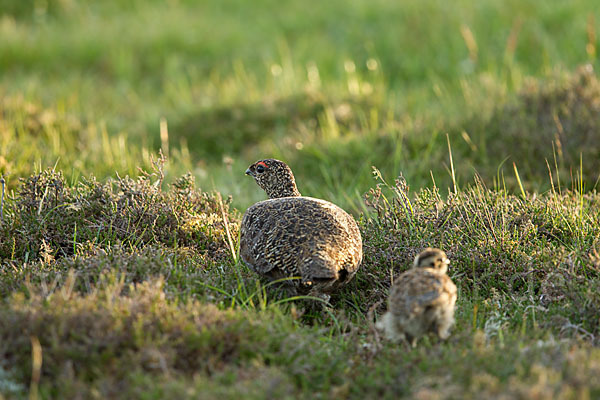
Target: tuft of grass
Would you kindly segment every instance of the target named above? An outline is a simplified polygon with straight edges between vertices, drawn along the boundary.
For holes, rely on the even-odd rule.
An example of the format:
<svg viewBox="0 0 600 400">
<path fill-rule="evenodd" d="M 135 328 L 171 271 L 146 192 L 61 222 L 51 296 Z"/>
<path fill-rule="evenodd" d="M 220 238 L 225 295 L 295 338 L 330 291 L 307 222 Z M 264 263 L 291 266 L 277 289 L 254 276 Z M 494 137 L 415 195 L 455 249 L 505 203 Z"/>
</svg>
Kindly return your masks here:
<svg viewBox="0 0 600 400">
<path fill-rule="evenodd" d="M 28 99 L 21 94 L 13 96 L 3 96 L 0 100 L 0 174 L 6 178 L 9 189 L 14 189 L 19 179 L 24 178 L 35 172 L 39 172 L 49 166 L 61 167 L 66 176 L 65 180 L 71 185 L 77 181 L 82 175 L 86 176 L 92 173 L 102 179 L 111 176 L 116 172 L 125 175 L 137 176 L 139 166 L 148 169 L 152 167 L 152 150 L 146 145 L 140 146 L 132 141 L 126 132 L 109 132 L 105 122 L 101 121 L 90 122 L 65 109 L 65 104 L 48 107 L 42 106 L 39 101 Z"/>
<path fill-rule="evenodd" d="M 75 255 L 80 248 L 92 247 L 106 251 L 115 246 L 138 249 L 150 244 L 160 244 L 174 247 L 192 247 L 213 259 L 226 258 L 230 248 L 227 237 L 229 230 L 237 237 L 237 214 L 233 212 L 231 220 L 224 220 L 224 211 L 228 213 L 229 203 L 222 201 L 221 197 L 194 189 L 194 177 L 186 174 L 170 185 L 167 193 L 161 190 L 163 179 L 162 164 L 158 163 L 154 174 L 144 173 L 135 180 L 127 177 L 101 184 L 93 177 L 82 181 L 74 187 L 69 187 L 60 172 L 45 170 L 24 180 L 14 196 L 6 203 L 6 219 L 1 226 L 0 257 L 13 262 L 25 262 L 40 259 L 48 260 Z"/>
<path fill-rule="evenodd" d="M 477 122 L 472 122 L 461 128 L 468 131 L 482 147 L 481 156 L 492 169 L 504 161 L 515 162 L 524 178 L 524 185 L 529 189 L 547 189 L 548 173 L 557 183 L 571 182 L 571 188 L 575 188 L 577 177 L 575 171 L 582 175 L 581 182 L 587 190 L 596 188 L 600 175 L 597 155 L 600 151 L 595 136 L 600 126 L 600 83 L 592 65 L 587 63 L 572 73 L 555 73 L 544 79 L 527 79 L 515 97 L 497 108 L 489 118 L 476 118 Z M 506 177 L 507 182 L 512 181 L 511 186 L 516 186 L 512 179 Z M 493 176 L 493 172 L 487 169 L 486 173 Z"/>
<path fill-rule="evenodd" d="M 2 344 L 11 343 L 10 347 L 0 346 L 3 357 L 9 364 L 23 367 L 16 372 L 25 380 L 29 380 L 30 337 L 38 338 L 43 352 L 44 376 L 49 379 L 45 389 L 56 395 L 60 393 L 61 385 L 71 379 L 83 384 L 106 380 L 114 380 L 131 372 L 153 372 L 159 375 L 205 373 L 221 370 L 226 364 L 241 365 L 259 356 L 259 352 L 268 357 L 269 352 L 277 352 L 286 336 L 274 334 L 275 323 L 246 317 L 241 313 L 219 310 L 214 306 L 191 301 L 181 305 L 168 300 L 162 289 L 164 282 L 159 280 L 126 286 L 120 281 L 98 285 L 83 296 L 71 290 L 76 278 L 72 274 L 62 287 L 48 293 L 40 293 L 31 288 L 26 299 L 23 295 L 13 296 L 8 302 L 8 307 L 0 312 Z M 115 395 L 119 388 L 107 386 L 105 395 Z"/>
<path fill-rule="evenodd" d="M 369 281 L 385 282 L 408 267 L 411 259 L 422 249 L 429 246 L 443 248 L 452 260 L 451 274 L 463 291 L 463 295 L 489 297 L 500 291 L 512 301 L 534 299 L 544 306 L 557 307 L 565 318 L 561 323 L 577 325 L 597 340 L 600 329 L 597 318 L 591 316 L 600 312 L 600 303 L 596 295 L 591 295 L 600 283 L 600 272 L 597 259 L 598 243 L 594 226 L 600 223 L 598 209 L 600 198 L 596 193 L 584 195 L 578 192 L 564 191 L 560 194 L 551 192 L 541 195 L 514 196 L 502 191 L 490 190 L 480 181 L 443 199 L 437 189 L 423 189 L 412 196 L 404 179 L 398 179 L 392 187 L 383 181 L 367 195 L 367 203 L 375 212 L 374 216 L 365 220 L 362 226 L 365 249 L 364 269 L 369 271 Z M 371 303 L 381 299 L 381 288 L 371 284 L 367 295 Z"/>
</svg>

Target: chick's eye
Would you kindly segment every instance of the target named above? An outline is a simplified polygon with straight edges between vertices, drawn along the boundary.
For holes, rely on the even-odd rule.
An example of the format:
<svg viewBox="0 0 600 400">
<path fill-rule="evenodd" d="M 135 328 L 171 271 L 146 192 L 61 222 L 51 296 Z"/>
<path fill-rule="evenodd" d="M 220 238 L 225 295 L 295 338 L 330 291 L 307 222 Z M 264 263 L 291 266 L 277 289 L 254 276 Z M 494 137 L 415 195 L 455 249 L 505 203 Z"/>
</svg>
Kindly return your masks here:
<svg viewBox="0 0 600 400">
<path fill-rule="evenodd" d="M 265 171 L 265 167 L 263 165 L 259 165 L 256 167 L 256 171 L 259 173 L 263 173 Z"/>
</svg>

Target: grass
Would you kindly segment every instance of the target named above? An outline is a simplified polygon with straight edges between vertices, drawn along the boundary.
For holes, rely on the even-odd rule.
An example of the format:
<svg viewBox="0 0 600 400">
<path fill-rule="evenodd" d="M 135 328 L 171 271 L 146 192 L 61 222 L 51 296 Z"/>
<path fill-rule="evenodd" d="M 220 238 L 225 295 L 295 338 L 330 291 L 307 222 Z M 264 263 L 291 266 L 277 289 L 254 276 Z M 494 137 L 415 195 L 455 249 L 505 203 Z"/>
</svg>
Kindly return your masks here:
<svg viewBox="0 0 600 400">
<path fill-rule="evenodd" d="M 0 398 L 240 398 L 400 398 L 595 398 L 600 396 L 600 264 L 597 130 L 600 126 L 600 85 L 597 80 L 599 11 L 592 0 L 534 2 L 460 1 L 451 5 L 438 1 L 332 1 L 307 7 L 300 2 L 186 1 L 0 1 L 0 173 L 7 183 L 0 233 Z M 284 159 L 293 167 L 302 194 L 330 199 L 354 213 L 364 240 L 364 262 L 353 282 L 333 297 L 333 309 L 318 313 L 307 299 L 292 300 L 251 273 L 237 258 L 238 225 L 244 208 L 265 196 L 243 172 L 252 161 L 268 155 Z M 450 273 L 458 287 L 457 323 L 448 342 L 426 337 L 415 350 L 385 341 L 373 326 L 382 313 L 392 277 L 405 270 L 416 253 L 429 245 L 443 247 L 452 261 Z"/>
<path fill-rule="evenodd" d="M 287 159 L 298 176 L 301 191 L 314 196 L 330 198 L 347 207 L 360 210 L 359 196 L 371 186 L 369 166 L 376 165 L 387 175 L 397 175 L 400 169 L 414 186 L 431 186 L 430 169 L 441 188 L 448 186 L 446 140 L 447 132 L 457 155 L 458 177 L 461 182 L 471 181 L 475 169 L 489 184 L 496 178 L 498 167 L 515 161 L 534 190 L 547 190 L 545 158 L 553 165 L 552 143 L 557 130 L 574 137 L 559 165 L 566 175 L 579 165 L 579 149 L 586 148 L 585 132 L 562 118 L 586 118 L 598 106 L 593 102 L 581 105 L 559 95 L 577 89 L 567 86 L 544 89 L 583 63 L 597 64 L 597 11 L 592 2 L 581 0 L 566 5 L 559 1 L 496 4 L 492 1 L 479 2 L 475 8 L 468 0 L 450 7 L 442 2 L 330 2 L 307 9 L 295 1 L 278 6 L 264 0 L 251 7 L 244 2 L 105 2 L 101 4 L 84 1 L 15 2 L 7 0 L 0 30 L 3 37 L 0 88 L 3 94 L 3 143 L 0 157 L 0 171 L 14 175 L 8 185 L 42 167 L 57 165 L 74 179 L 94 173 L 100 178 L 136 172 L 136 166 L 150 167 L 149 156 L 163 146 L 169 160 L 167 181 L 191 170 L 202 187 L 233 196 L 235 207 L 244 208 L 260 198 L 250 181 L 242 178 L 247 164 L 267 155 Z M 537 130 L 546 145 L 529 160 L 507 143 L 524 129 Z M 551 104 L 543 107 L 524 107 L 522 121 L 513 122 L 515 102 L 526 101 L 532 90 L 541 90 Z M 22 152 L 17 144 L 21 121 L 36 124 L 45 135 L 28 138 L 28 151 Z M 599 180 L 592 164 L 584 170 L 588 190 Z M 579 84 L 594 98 L 595 79 Z M 168 121 L 161 140 L 160 119 Z M 597 158 L 594 153 L 584 159 L 585 166 Z M 260 24 L 250 24 L 249 20 L 266 20 Z"/>
<path fill-rule="evenodd" d="M 600 391 L 596 376 L 599 364 L 600 262 L 595 228 L 599 222 L 598 195 L 564 191 L 524 198 L 485 188 L 480 182 L 446 198 L 429 188 L 410 195 L 402 178 L 393 186 L 382 184 L 371 190 L 367 200 L 372 211 L 359 222 L 365 243 L 365 256 L 360 275 L 334 298 L 331 313 L 315 313 L 306 301 L 283 302 L 278 292 L 263 286 L 243 265 L 233 261 L 220 213 L 212 213 L 220 196 L 196 190 L 186 176 L 163 192 L 146 176 L 134 181 L 122 178 L 113 184 L 62 186 L 59 173 L 44 172 L 24 182 L 16 197 L 9 199 L 1 238 L 12 238 L 18 231 L 32 239 L 5 240 L 0 247 L 4 267 L 0 282 L 0 293 L 4 306 L 0 311 L 3 364 L 2 386 L 9 396 L 22 397 L 31 383 L 43 397 L 134 397 L 177 395 L 238 396 L 244 393 L 258 398 L 268 395 L 295 397 L 327 396 L 360 397 L 371 395 L 438 396 L 448 398 L 485 395 L 596 397 Z M 415 351 L 383 340 L 373 329 L 373 316 L 382 312 L 391 276 L 407 269 L 408 261 L 427 244 L 445 248 L 453 262 L 451 273 L 459 288 L 457 326 L 447 343 L 427 338 Z M 38 181 L 38 194 L 62 187 L 62 196 L 47 195 L 54 211 L 48 212 L 27 187 Z M 38 343 L 42 353 L 41 373 L 32 368 L 32 343 Z M 122 222 L 148 219 L 146 232 L 137 231 L 134 222 L 126 229 Z M 77 233 L 64 231 L 70 213 L 78 218 Z M 233 230 L 239 221 L 239 213 L 227 211 L 223 214 Z M 114 227 L 106 238 L 88 226 L 100 224 Z M 187 229 L 183 232 L 170 226 L 170 215 Z M 129 185 L 131 192 L 112 189 Z M 37 221 L 35 231 L 26 228 Z"/>
</svg>

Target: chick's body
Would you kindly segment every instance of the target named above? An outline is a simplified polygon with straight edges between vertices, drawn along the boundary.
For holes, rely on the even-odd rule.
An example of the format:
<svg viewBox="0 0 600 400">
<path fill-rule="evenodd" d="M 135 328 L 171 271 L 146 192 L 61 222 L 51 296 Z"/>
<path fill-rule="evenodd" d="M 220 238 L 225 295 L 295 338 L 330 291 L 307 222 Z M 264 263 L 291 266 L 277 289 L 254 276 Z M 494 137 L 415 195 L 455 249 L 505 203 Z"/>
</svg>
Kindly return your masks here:
<svg viewBox="0 0 600 400">
<path fill-rule="evenodd" d="M 445 253 L 437 249 L 427 249 L 415 258 L 414 268 L 401 274 L 395 281 L 391 289 L 388 304 L 388 311 L 383 317 L 378 326 L 383 329 L 390 340 L 398 341 L 405 338 L 414 346 L 420 337 L 430 332 L 445 340 L 450 335 L 449 331 L 454 322 L 454 310 L 457 297 L 457 290 L 455 285 L 446 274 L 448 262 Z"/>
<path fill-rule="evenodd" d="M 300 196 L 290 169 L 281 161 L 269 159 L 259 161 L 251 166 L 247 171 L 268 194 L 272 198 L 257 203 L 248 208 L 242 220 L 240 244 L 240 256 L 249 267 L 260 275 L 273 280 L 291 278 L 287 283 L 298 293 L 330 293 L 350 280 L 356 272 L 362 260 L 362 242 L 359 229 L 353 217 L 337 206 L 324 200 Z"/>
</svg>

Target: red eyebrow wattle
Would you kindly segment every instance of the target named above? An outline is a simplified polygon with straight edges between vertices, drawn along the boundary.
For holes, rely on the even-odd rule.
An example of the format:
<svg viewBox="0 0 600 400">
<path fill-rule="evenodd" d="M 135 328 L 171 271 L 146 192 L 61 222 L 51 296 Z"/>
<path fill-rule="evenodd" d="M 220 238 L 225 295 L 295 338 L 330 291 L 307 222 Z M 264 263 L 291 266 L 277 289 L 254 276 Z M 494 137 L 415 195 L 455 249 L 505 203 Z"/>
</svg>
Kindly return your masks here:
<svg viewBox="0 0 600 400">
<path fill-rule="evenodd" d="M 263 162 L 261 161 L 256 164 L 257 166 L 260 165 L 261 165 L 266 168 L 270 168 Z"/>
</svg>

